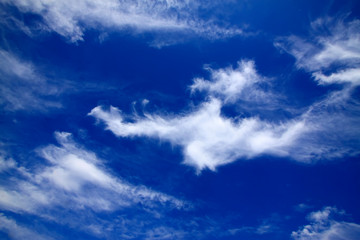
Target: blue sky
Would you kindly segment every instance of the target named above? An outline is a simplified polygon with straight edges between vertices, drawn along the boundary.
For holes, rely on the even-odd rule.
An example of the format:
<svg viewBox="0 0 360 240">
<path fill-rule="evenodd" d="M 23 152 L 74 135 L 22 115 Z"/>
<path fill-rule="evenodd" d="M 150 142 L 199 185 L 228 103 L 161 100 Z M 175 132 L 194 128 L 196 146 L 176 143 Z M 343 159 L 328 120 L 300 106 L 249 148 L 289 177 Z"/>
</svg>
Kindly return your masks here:
<svg viewBox="0 0 360 240">
<path fill-rule="evenodd" d="M 263 1 L 113 0 L 52 1 L 48 0 L 0 0 L 0 7 L 0 120 L 0 239 L 293 239 L 297 240 L 328 239 L 360 239 L 360 164 L 359 160 L 360 148 L 360 3 L 356 1 Z"/>
</svg>

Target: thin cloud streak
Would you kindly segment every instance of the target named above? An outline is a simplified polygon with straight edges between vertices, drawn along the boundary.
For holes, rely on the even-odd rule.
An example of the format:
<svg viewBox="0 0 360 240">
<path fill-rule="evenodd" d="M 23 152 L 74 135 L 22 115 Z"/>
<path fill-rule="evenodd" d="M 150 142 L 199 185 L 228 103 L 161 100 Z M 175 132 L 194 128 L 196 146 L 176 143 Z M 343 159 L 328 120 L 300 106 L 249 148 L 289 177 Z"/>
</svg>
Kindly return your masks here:
<svg viewBox="0 0 360 240">
<path fill-rule="evenodd" d="M 61 108 L 62 106 L 60 102 L 52 98 L 60 95 L 65 90 L 65 86 L 61 86 L 51 83 L 50 80 L 42 76 L 34 64 L 23 60 L 14 54 L 10 52 L 0 49 L 0 103 L 7 111 L 28 110 L 37 110 L 44 111 L 50 108 Z"/>
<path fill-rule="evenodd" d="M 7 4 L 16 6 L 21 12 L 38 14 L 42 17 L 46 27 L 43 28 L 56 32 L 67 39 L 71 42 L 76 42 L 84 40 L 84 32 L 88 29 L 100 29 L 120 31 L 125 31 L 130 28 L 137 32 L 162 32 L 166 34 L 179 33 L 185 33 L 185 35 L 194 35 L 211 39 L 225 38 L 243 34 L 242 30 L 237 28 L 224 28 L 214 23 L 214 19 L 203 20 L 197 16 L 198 10 L 202 5 L 202 1 L 156 1 L 138 0 L 134 1 L 122 0 L 107 0 L 103 1 L 87 0 L 73 2 L 73 1 L 28 0 L 24 1 L 11 1 L 3 0 Z M 180 41 L 174 39 L 160 38 L 158 42 L 152 44 L 158 47 L 174 42 Z"/>
<path fill-rule="evenodd" d="M 76 143 L 71 140 L 71 134 L 57 132 L 56 137 L 60 146 L 50 145 L 39 150 L 42 157 L 48 161 L 46 165 L 38 167 L 36 170 L 24 172 L 22 168 L 16 166 L 10 165 L 7 170 L 12 170 L 16 177 L 8 180 L 12 183 L 5 186 L 1 186 L 0 191 L 0 209 L 19 213 L 24 212 L 42 216 L 46 216 L 48 211 L 57 211 L 58 208 L 72 206 L 73 211 L 79 211 L 87 208 L 97 212 L 105 211 L 113 211 L 131 206 L 135 204 L 141 204 L 146 207 L 152 207 L 161 206 L 179 209 L 185 207 L 185 202 L 159 192 L 154 191 L 143 186 L 135 186 L 130 184 L 119 178 L 112 175 L 106 171 L 101 162 L 93 153 L 79 147 Z"/>
<path fill-rule="evenodd" d="M 114 88 L 105 84 L 80 81 L 76 78 L 68 79 L 54 77 L 49 74 L 54 72 L 52 65 L 37 62 L 24 59 L 22 56 L 0 48 L 0 105 L 2 109 L 8 112 L 24 111 L 36 113 L 43 112 L 47 113 L 55 110 L 64 109 L 64 99 L 71 94 L 73 96 L 79 93 L 105 91 Z"/>
<path fill-rule="evenodd" d="M 40 234 L 36 232 L 35 231 L 23 226 L 21 226 L 14 220 L 8 217 L 1 213 L 0 214 L 0 230 L 6 233 L 10 238 L 15 240 L 32 239 L 45 240 L 49 240 L 53 239 L 53 238 L 46 236 Z"/>
</svg>

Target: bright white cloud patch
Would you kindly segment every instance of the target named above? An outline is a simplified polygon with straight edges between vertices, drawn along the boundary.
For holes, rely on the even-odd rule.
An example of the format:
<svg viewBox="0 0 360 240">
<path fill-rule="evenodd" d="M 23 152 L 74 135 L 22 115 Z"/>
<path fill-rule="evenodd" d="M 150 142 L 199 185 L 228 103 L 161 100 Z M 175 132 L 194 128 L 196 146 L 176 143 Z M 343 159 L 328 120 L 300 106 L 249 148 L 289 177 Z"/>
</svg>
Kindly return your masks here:
<svg viewBox="0 0 360 240">
<path fill-rule="evenodd" d="M 314 78 L 320 82 L 318 83 L 325 84 L 338 83 L 347 82 L 351 83 L 354 85 L 360 85 L 360 68 L 351 68 L 344 70 L 340 70 L 339 72 L 330 74 L 331 75 L 326 75 L 320 72 L 317 72 L 313 73 Z"/>
<path fill-rule="evenodd" d="M 268 98 L 270 94 L 263 91 L 259 85 L 262 84 L 266 84 L 267 79 L 259 75 L 255 69 L 255 65 L 253 61 L 247 61 L 243 60 L 243 61 L 238 62 L 238 67 L 235 69 L 231 68 L 227 68 L 215 70 L 209 68 L 211 75 L 211 82 L 201 78 L 194 79 L 194 83 L 190 86 L 192 92 L 199 91 L 204 91 L 208 94 L 212 96 L 218 97 L 222 99 L 226 102 L 235 102 L 240 99 L 254 102 L 255 101 L 263 101 Z"/>
<path fill-rule="evenodd" d="M 339 211 L 335 208 L 331 207 L 325 207 L 323 210 L 311 213 L 308 218 L 311 223 L 302 227 L 302 228 L 297 231 L 292 233 L 292 238 L 298 240 L 355 240 L 360 238 L 360 225 L 355 223 L 340 221 L 335 220 L 334 216 L 343 214 L 345 212 Z"/>
<path fill-rule="evenodd" d="M 0 208 L 8 211 L 19 212 L 26 212 L 34 214 L 45 215 L 47 211 L 54 211 L 59 207 L 70 207 L 75 211 L 87 208 L 93 209 L 95 211 L 112 211 L 125 207 L 129 207 L 134 204 L 141 204 L 148 207 L 163 205 L 172 208 L 182 208 L 185 203 L 175 198 L 149 189 L 144 186 L 135 186 L 107 172 L 101 162 L 94 154 L 79 147 L 72 141 L 70 133 L 56 133 L 56 137 L 61 146 L 50 145 L 40 150 L 40 154 L 48 161 L 49 165 L 40 167 L 36 170 L 24 173 L 23 169 L 19 168 L 13 169 L 19 177 L 11 180 L 11 184 L 0 187 Z"/>
<path fill-rule="evenodd" d="M 294 36 L 283 38 L 274 44 L 288 52 L 296 58 L 296 63 L 298 68 L 302 68 L 313 73 L 314 78 L 321 84 L 344 83 L 350 83 L 356 86 L 360 84 L 360 21 L 357 19 L 346 23 L 343 19 L 337 20 L 330 18 L 325 18 L 314 21 L 311 26 L 315 36 L 307 40 Z"/>
<path fill-rule="evenodd" d="M 310 162 L 320 159 L 329 159 L 346 155 L 357 155 L 359 144 L 357 140 L 360 133 L 360 129 L 357 125 L 358 117 L 350 112 L 336 110 L 341 108 L 358 110 L 357 104 L 349 103 L 351 93 L 345 90 L 331 94 L 326 98 L 308 107 L 301 115 L 281 121 L 270 121 L 265 117 L 257 116 L 229 118 L 221 113 L 222 108 L 228 104 L 241 104 L 260 106 L 265 106 L 270 103 L 278 108 L 288 107 L 275 100 L 276 93 L 263 90 L 267 78 L 261 76 L 256 72 L 253 61 L 241 61 L 236 69 L 228 68 L 216 70 L 211 70 L 211 81 L 197 78 L 190 87 L 193 91 L 200 90 L 205 92 L 208 100 L 187 113 L 173 116 L 159 115 L 145 113 L 143 117 L 136 115 L 131 117 L 131 122 L 127 121 L 128 116 L 115 107 L 111 107 L 107 110 L 99 106 L 94 109 L 88 114 L 105 123 L 107 129 L 120 137 L 145 137 L 162 139 L 182 147 L 184 156 L 184 163 L 196 168 L 198 172 L 205 168 L 214 170 L 219 166 L 233 162 L 238 159 L 250 159 L 265 154 L 291 158 L 299 161 Z"/>
<path fill-rule="evenodd" d="M 279 156 L 288 156 L 292 152 L 296 142 L 302 134 L 308 131 L 305 120 L 300 118 L 280 123 L 273 123 L 254 117 L 239 119 L 227 118 L 221 114 L 221 109 L 226 102 L 232 102 L 241 99 L 267 102 L 266 95 L 257 84 L 265 79 L 256 73 L 253 61 L 241 61 L 237 69 L 226 68 L 212 71 L 212 81 L 200 79 L 195 79 L 191 89 L 204 91 L 210 96 L 210 100 L 202 104 L 197 108 L 187 114 L 176 116 L 164 116 L 145 114 L 145 117 L 134 116 L 133 122 L 126 122 L 123 114 L 115 106 L 106 111 L 101 107 L 94 108 L 89 114 L 105 123 L 107 129 L 111 130 L 115 135 L 122 137 L 141 136 L 157 138 L 168 141 L 173 144 L 182 146 L 186 164 L 193 166 L 199 171 L 205 168 L 213 170 L 218 166 L 232 162 L 240 158 L 246 159 L 253 158 L 262 154 L 271 154 Z"/>
<path fill-rule="evenodd" d="M 223 28 L 211 23 L 215 19 L 201 20 L 197 16 L 197 12 L 200 7 L 210 5 L 205 1 L 186 1 L 176 0 L 172 1 L 164 0 L 159 1 L 137 0 L 106 0 L 102 1 L 90 0 L 72 1 L 68 0 L 62 1 L 40 0 L 18 0 L 14 1 L 2 1 L 9 4 L 17 6 L 21 12 L 28 12 L 41 15 L 48 28 L 67 38 L 72 42 L 76 42 L 83 39 L 85 29 L 98 29 L 125 30 L 130 27 L 139 32 L 150 31 L 183 32 L 202 36 L 213 39 L 227 37 L 243 33 L 240 29 Z M 171 41 L 179 41 L 174 39 Z"/>
<path fill-rule="evenodd" d="M 111 107 L 109 111 L 104 110 L 100 107 L 96 107 L 91 111 L 90 115 L 102 121 L 106 124 L 107 129 L 111 130 L 115 135 L 123 137 L 136 136 L 155 137 L 182 146 L 185 158 L 185 163 L 195 167 L 198 171 L 207 168 L 214 170 L 218 166 L 232 162 L 239 158 L 251 158 L 265 153 L 269 153 L 282 156 L 288 156 L 289 147 L 293 145 L 297 138 L 306 128 L 303 121 L 293 121 L 282 124 L 273 124 L 262 121 L 257 118 L 248 118 L 237 121 L 221 116 L 221 109 L 222 105 L 220 101 L 216 99 L 212 100 L 203 104 L 196 110 L 184 116 L 171 117 L 152 115 L 148 115 L 144 118 L 137 118 L 134 123 L 127 123 L 121 113 L 118 109 Z"/>
</svg>

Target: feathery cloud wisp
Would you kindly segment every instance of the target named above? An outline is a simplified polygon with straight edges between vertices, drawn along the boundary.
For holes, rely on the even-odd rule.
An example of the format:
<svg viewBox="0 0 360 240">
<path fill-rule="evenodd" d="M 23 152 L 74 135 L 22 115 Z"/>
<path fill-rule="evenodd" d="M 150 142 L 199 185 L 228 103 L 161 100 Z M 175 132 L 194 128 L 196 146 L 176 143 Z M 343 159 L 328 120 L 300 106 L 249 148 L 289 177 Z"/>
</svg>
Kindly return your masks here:
<svg viewBox="0 0 360 240">
<path fill-rule="evenodd" d="M 112 211 L 137 204 L 141 204 L 145 206 L 158 206 L 165 205 L 171 208 L 183 208 L 184 202 L 175 198 L 162 193 L 151 190 L 144 186 L 136 186 L 108 173 L 102 165 L 101 161 L 93 153 L 79 147 L 75 142 L 71 140 L 71 134 L 57 132 L 56 137 L 61 146 L 50 145 L 40 150 L 41 156 L 47 160 L 50 165 L 40 167 L 36 170 L 24 173 L 23 169 L 16 166 L 12 168 L 16 171 L 20 177 L 11 179 L 12 184 L 0 187 L 0 208 L 8 211 L 19 212 L 24 212 L 42 215 L 47 211 L 55 211 L 58 207 L 71 205 L 74 211 L 80 210 L 85 207 L 97 211 Z"/>
<path fill-rule="evenodd" d="M 8 217 L 1 213 L 0 214 L 0 230 L 4 232 L 12 239 L 17 240 L 28 239 L 49 240 L 54 239 L 47 236 L 41 235 L 36 232 L 18 224 L 16 221 Z"/>
<path fill-rule="evenodd" d="M 335 111 L 341 106 L 348 109 L 353 108 L 358 110 L 357 105 L 349 103 L 351 93 L 344 91 L 332 93 L 326 98 L 311 105 L 298 116 L 280 121 L 273 121 L 267 120 L 266 116 L 255 116 L 231 118 L 222 114 L 222 108 L 229 104 L 252 104 L 256 106 L 275 105 L 280 109 L 285 105 L 276 100 L 276 94 L 271 91 L 265 91 L 264 85 L 267 78 L 261 76 L 257 73 L 253 61 L 241 61 L 236 69 L 230 68 L 211 70 L 211 81 L 197 78 L 189 88 L 193 91 L 200 90 L 205 92 L 206 100 L 201 105 L 185 114 L 172 116 L 144 114 L 145 117 L 133 116 L 131 122 L 126 121 L 127 116 L 114 106 L 106 110 L 100 106 L 94 108 L 89 114 L 104 123 L 107 129 L 120 137 L 145 137 L 162 139 L 182 147 L 184 156 L 184 163 L 196 168 L 198 172 L 205 168 L 214 170 L 219 166 L 233 162 L 239 159 L 251 159 L 266 154 L 283 157 L 287 156 L 302 162 L 310 162 L 320 159 L 330 159 L 346 155 L 353 155 L 359 153 L 357 137 L 360 133 L 360 129 L 355 123 L 359 118 L 347 111 Z M 347 122 L 345 126 L 339 126 L 340 122 Z"/>
<path fill-rule="evenodd" d="M 231 37 L 232 36 L 242 34 L 242 30 L 237 28 L 225 28 L 213 23 L 215 19 L 202 20 L 198 15 L 198 9 L 203 6 L 207 6 L 209 4 L 202 1 L 179 1 L 181 0 L 169 1 L 165 0 L 159 1 L 137 0 L 110 0 L 98 1 L 94 0 L 70 1 L 30 0 L 22 1 L 4 1 L 5 3 L 17 6 L 21 12 L 41 15 L 47 28 L 67 38 L 72 42 L 83 41 L 84 33 L 88 29 L 125 30 L 129 28 L 133 29 L 137 32 L 161 32 L 170 34 L 180 32 L 212 39 Z M 179 41 L 179 39 L 171 39 L 167 42 L 174 42 Z M 167 44 L 160 42 L 154 45 Z"/>
<path fill-rule="evenodd" d="M 45 110 L 49 108 L 58 108 L 62 107 L 61 103 L 50 97 L 58 96 L 65 88 L 53 83 L 48 79 L 39 74 L 36 67 L 32 63 L 21 60 L 19 57 L 10 52 L 6 51 L 0 49 L 0 105 L 3 105 L 5 109 L 12 111 L 32 109 L 37 110 Z"/>
<path fill-rule="evenodd" d="M 116 135 L 122 137 L 140 136 L 149 137 L 153 137 L 169 141 L 174 144 L 182 146 L 186 164 L 193 166 L 199 171 L 205 168 L 213 170 L 218 166 L 232 162 L 239 158 L 251 158 L 265 153 L 269 153 L 282 156 L 288 155 L 288 147 L 294 144 L 299 134 L 306 129 L 303 121 L 293 121 L 282 124 L 273 124 L 262 121 L 257 118 L 248 118 L 235 122 L 231 119 L 221 116 L 221 109 L 222 105 L 220 101 L 216 99 L 212 99 L 211 101 L 204 103 L 196 110 L 187 115 L 174 117 L 166 117 L 154 115 L 146 115 L 146 117 L 137 119 L 134 123 L 128 123 L 124 121 L 120 111 L 112 106 L 108 112 L 100 107 L 95 108 L 88 114 L 106 123 L 106 127 Z"/>
<path fill-rule="evenodd" d="M 255 99 L 260 102 L 268 101 L 265 96 L 267 95 L 258 84 L 264 78 L 257 74 L 253 62 L 249 61 L 241 61 L 237 69 L 226 68 L 212 71 L 212 82 L 201 79 L 195 79 L 193 85 L 189 87 L 193 90 L 203 90 L 211 98 L 196 109 L 187 114 L 171 117 L 146 114 L 143 118 L 135 117 L 134 122 L 126 122 L 122 113 L 117 108 L 111 107 L 108 112 L 101 107 L 94 108 L 89 114 L 105 123 L 106 127 L 116 135 L 122 137 L 140 136 L 157 138 L 166 140 L 176 145 L 180 145 L 183 149 L 186 164 L 193 166 L 199 171 L 205 168 L 213 170 L 218 166 L 232 162 L 240 158 L 253 158 L 262 154 L 272 154 L 280 156 L 287 156 L 300 135 L 308 130 L 303 119 L 296 119 L 282 123 L 273 123 L 254 117 L 245 118 L 236 120 L 221 115 L 221 108 L 227 103 L 242 99 L 249 101 Z"/>
<path fill-rule="evenodd" d="M 313 77 L 321 84 L 345 83 L 349 83 L 354 86 L 360 85 L 360 20 L 356 19 L 352 21 L 347 22 L 343 19 L 338 20 L 331 18 L 322 18 L 313 22 L 310 29 L 314 32 L 312 37 L 308 40 L 295 36 L 291 36 L 279 39 L 274 45 L 286 51 L 296 58 L 296 64 L 298 68 L 302 68 L 312 73 Z"/>
</svg>

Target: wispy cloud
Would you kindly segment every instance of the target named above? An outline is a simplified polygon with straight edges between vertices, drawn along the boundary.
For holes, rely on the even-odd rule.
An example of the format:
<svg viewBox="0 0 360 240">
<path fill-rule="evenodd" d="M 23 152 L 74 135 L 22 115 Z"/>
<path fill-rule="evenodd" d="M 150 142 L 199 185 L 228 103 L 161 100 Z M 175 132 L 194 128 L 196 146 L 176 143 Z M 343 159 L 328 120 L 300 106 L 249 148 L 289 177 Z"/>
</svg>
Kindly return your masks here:
<svg viewBox="0 0 360 240">
<path fill-rule="evenodd" d="M 264 79 L 256 73 L 253 62 L 241 61 L 238 69 L 221 69 L 212 72 L 212 81 L 195 79 L 191 89 L 205 90 L 211 98 L 187 114 L 176 116 L 163 116 L 146 114 L 142 117 L 135 116 L 132 122 L 126 122 L 124 114 L 113 106 L 108 111 L 99 106 L 95 108 L 88 114 L 106 123 L 106 128 L 110 130 L 116 135 L 121 137 L 138 136 L 153 137 L 169 141 L 173 144 L 182 146 L 186 164 L 193 166 L 199 171 L 205 168 L 213 170 L 218 166 L 232 162 L 240 158 L 249 159 L 264 154 L 272 154 L 282 156 L 287 156 L 298 138 L 307 128 L 302 118 L 282 123 L 272 123 L 253 117 L 238 119 L 231 119 L 221 114 L 221 109 L 226 102 L 241 99 L 249 100 L 258 98 L 264 101 L 266 95 L 257 84 Z"/>
<path fill-rule="evenodd" d="M 7 110 L 13 111 L 18 110 L 45 110 L 49 108 L 58 108 L 62 107 L 61 103 L 55 99 L 64 89 L 64 86 L 60 86 L 57 84 L 53 83 L 48 79 L 42 76 L 34 65 L 30 62 L 24 61 L 13 53 L 0 49 L 0 105 Z"/>
<path fill-rule="evenodd" d="M 291 36 L 279 38 L 275 43 L 276 46 L 294 56 L 296 60 L 296 65 L 298 69 L 302 69 L 309 72 L 317 83 L 322 86 L 333 84 L 338 84 L 342 87 L 339 90 L 330 92 L 324 99 L 317 102 L 310 106 L 308 112 L 304 115 L 312 125 L 314 130 L 317 134 L 312 135 L 312 140 L 308 139 L 312 144 L 307 145 L 307 149 L 311 148 L 314 156 L 321 155 L 326 158 L 340 157 L 346 155 L 354 155 L 359 154 L 359 143 L 357 139 L 360 134 L 358 123 L 359 100 L 355 95 L 355 89 L 359 86 L 360 80 L 360 22 L 357 18 L 349 21 L 346 16 L 339 18 L 320 18 L 311 23 L 311 30 L 308 37 L 304 38 L 292 35 Z M 319 138 L 327 139 L 327 141 L 323 141 Z"/>
<path fill-rule="evenodd" d="M 308 217 L 310 224 L 302 227 L 297 231 L 291 234 L 292 238 L 298 240 L 312 240 L 339 239 L 346 239 L 353 240 L 360 238 L 360 225 L 355 223 L 336 220 L 345 213 L 333 207 L 326 207 L 319 211 L 312 212 Z"/>
<path fill-rule="evenodd" d="M 133 185 L 107 171 L 101 160 L 97 158 L 95 154 L 81 147 L 71 139 L 71 134 L 58 132 L 55 134 L 60 146 L 52 145 L 39 149 L 39 154 L 48 161 L 42 165 L 38 165 L 31 169 L 26 170 L 15 163 L 2 165 L 10 165 L 7 169 L 12 177 L 8 178 L 8 182 L 0 187 L 0 207 L 2 210 L 9 211 L 20 214 L 30 214 L 38 216 L 42 218 L 65 224 L 75 224 L 74 221 L 84 222 L 80 216 L 91 216 L 92 212 L 112 212 L 137 206 L 137 211 L 143 210 L 147 208 L 164 210 L 165 209 L 183 209 L 189 207 L 189 204 L 163 193 L 155 191 L 141 185 Z M 58 219 L 53 217 L 55 216 L 62 216 Z M 4 178 L 10 175 L 4 174 Z M 67 215 L 73 216 L 67 219 Z"/>
<path fill-rule="evenodd" d="M 52 239 L 52 238 L 39 234 L 33 230 L 23 226 L 21 226 L 14 220 L 8 217 L 1 213 L 0 214 L 0 231 L 5 232 L 10 238 L 15 240 L 30 239 L 48 240 Z"/>
<path fill-rule="evenodd" d="M 236 228 L 232 228 L 227 230 L 228 235 L 235 236 L 239 239 L 247 239 L 252 238 L 250 239 L 256 238 L 256 235 L 267 235 L 267 238 L 270 239 L 275 238 L 271 236 L 273 236 L 281 233 L 282 231 L 281 227 L 283 220 L 284 222 L 284 217 L 279 217 L 281 216 L 276 213 L 272 213 L 270 217 L 262 219 L 259 219 L 258 224 L 254 226 L 243 226 Z"/>
<path fill-rule="evenodd" d="M 19 111 L 36 112 L 34 113 L 47 112 L 51 110 L 62 109 L 64 106 L 64 98 L 70 95 L 74 95 L 80 92 L 94 92 L 105 91 L 114 88 L 114 87 L 101 83 L 95 83 L 84 81 L 80 81 L 75 77 L 70 79 L 62 78 L 59 73 L 59 70 L 52 65 L 27 59 L 22 56 L 11 51 L 7 51 L 0 48 L 0 106 L 3 110 L 11 112 Z"/>
<path fill-rule="evenodd" d="M 279 109 L 289 107 L 277 100 L 278 94 L 271 89 L 266 78 L 257 73 L 253 61 L 240 61 L 237 68 L 227 68 L 215 70 L 211 70 L 211 80 L 196 78 L 190 88 L 194 94 L 195 90 L 205 92 L 205 101 L 197 107 L 191 109 L 186 113 L 175 115 L 161 115 L 145 113 L 141 116 L 128 116 L 115 107 L 106 109 L 100 106 L 93 109 L 89 114 L 104 123 L 107 129 L 120 137 L 147 137 L 165 140 L 182 147 L 184 156 L 184 163 L 196 168 L 198 172 L 205 168 L 214 170 L 219 166 L 233 162 L 239 159 L 251 159 L 266 154 L 283 157 L 287 157 L 304 162 L 312 162 L 319 159 L 330 159 L 347 155 L 353 155 L 359 153 L 358 149 L 359 144 L 357 140 L 360 130 L 355 122 L 359 119 L 350 109 L 355 110 L 359 108 L 357 102 L 351 98 L 351 91 L 333 92 L 322 100 L 312 104 L 299 115 L 276 121 L 270 119 L 258 112 L 252 112 L 256 107 L 271 106 Z M 230 104 L 234 106 L 243 105 L 255 106 L 248 117 L 228 117 L 222 113 L 222 108 Z M 338 124 L 341 122 L 348 122 L 345 126 Z M 340 110 L 340 105 L 344 109 L 349 109 L 349 111 Z"/>
<path fill-rule="evenodd" d="M 89 230 L 93 231 L 94 234 L 100 237 L 110 239 L 165 239 L 210 239 L 208 238 L 223 236 L 223 229 L 225 228 L 223 222 L 206 216 L 193 215 L 193 211 L 188 214 L 170 215 L 163 214 L 163 215 L 152 216 L 150 212 L 143 212 L 135 211 L 128 213 L 120 214 L 111 219 L 107 219 L 101 224 L 93 224 L 89 226 Z"/>
<path fill-rule="evenodd" d="M 288 155 L 287 149 L 295 142 L 299 134 L 307 128 L 302 121 L 292 121 L 282 124 L 272 124 L 261 120 L 257 118 L 247 118 L 236 121 L 222 116 L 221 111 L 222 104 L 218 99 L 213 99 L 208 102 L 204 103 L 197 109 L 184 116 L 169 117 L 165 116 L 151 115 L 147 114 L 144 118 L 136 118 L 134 123 L 124 121 L 124 117 L 118 109 L 113 107 L 108 111 L 100 107 L 96 107 L 91 111 L 90 115 L 104 122 L 107 129 L 112 131 L 116 135 L 122 137 L 140 136 L 153 137 L 169 141 L 174 144 L 182 146 L 185 159 L 184 163 L 193 166 L 199 171 L 205 168 L 213 170 L 218 166 L 232 162 L 240 158 L 252 158 L 265 153 L 269 153 L 282 156 Z"/>
<path fill-rule="evenodd" d="M 334 83 L 339 83 L 348 82 L 354 85 L 360 85 L 360 68 L 351 68 L 344 70 L 340 70 L 339 72 L 333 73 L 329 75 L 326 75 L 320 72 L 317 72 L 313 73 L 314 78 L 321 83 L 331 84 Z"/>
<path fill-rule="evenodd" d="M 17 165 L 17 164 L 14 160 L 10 158 L 8 160 L 0 151 L 0 173 L 16 167 Z"/>
<path fill-rule="evenodd" d="M 230 235 L 236 235 L 244 233 L 262 235 L 274 232 L 277 228 L 276 226 L 269 224 L 264 223 L 259 226 L 255 227 L 245 226 L 240 228 L 236 228 L 230 229 L 228 231 Z"/>
<path fill-rule="evenodd" d="M 328 17 L 329 18 L 321 18 L 311 23 L 311 35 L 306 39 L 294 36 L 279 38 L 275 45 L 293 55 L 296 59 L 296 64 L 298 68 L 302 68 L 312 73 L 313 77 L 321 84 L 345 83 L 349 83 L 356 86 L 360 83 L 360 23 L 359 19 L 348 21 L 344 18 L 337 19 Z"/>
<path fill-rule="evenodd" d="M 307 210 L 312 208 L 313 207 L 309 205 L 304 203 L 301 203 L 295 206 L 294 207 L 295 210 L 299 212 L 303 212 Z"/>
<path fill-rule="evenodd" d="M 165 32 L 170 35 L 174 33 L 182 33 L 199 36 L 211 39 L 224 38 L 242 34 L 242 30 L 237 28 L 226 28 L 214 23 L 215 19 L 202 19 L 199 15 L 199 8 L 210 5 L 205 1 L 198 1 L 164 0 L 158 1 L 138 0 L 134 1 L 130 0 L 110 0 L 100 1 L 92 0 L 72 1 L 28 0 L 24 1 L 20 0 L 14 1 L 2 1 L 8 4 L 17 6 L 19 10 L 25 13 L 33 13 L 42 16 L 47 29 L 54 31 L 70 40 L 72 42 L 83 41 L 84 33 L 87 29 L 114 30 L 125 30 L 132 29 L 136 32 Z M 159 45 L 180 41 L 175 38 L 166 40 L 163 36 L 155 45 Z"/>
<path fill-rule="evenodd" d="M 26 169 L 10 158 L 1 158 L 3 170 L 0 174 L 0 210 L 13 217 L 9 217 L 0 214 L 0 232 L 7 234 L 14 239 L 21 239 L 33 237 L 35 239 L 49 239 L 44 236 L 50 236 L 56 238 L 56 231 L 43 231 L 47 224 L 52 224 L 71 229 L 82 234 L 89 234 L 96 237 L 107 239 L 178 239 L 195 237 L 199 239 L 206 239 L 207 234 L 212 234 L 220 228 L 213 228 L 214 223 L 206 217 L 195 217 L 197 213 L 192 204 L 169 195 L 151 189 L 142 185 L 135 185 L 128 182 L 120 176 L 115 176 L 94 153 L 85 149 L 77 144 L 69 133 L 57 132 L 56 137 L 59 145 L 49 145 L 36 150 L 47 161 L 34 164 Z M 25 218 L 36 219 L 38 230 L 28 222 L 23 224 L 20 219 Z"/>
</svg>

